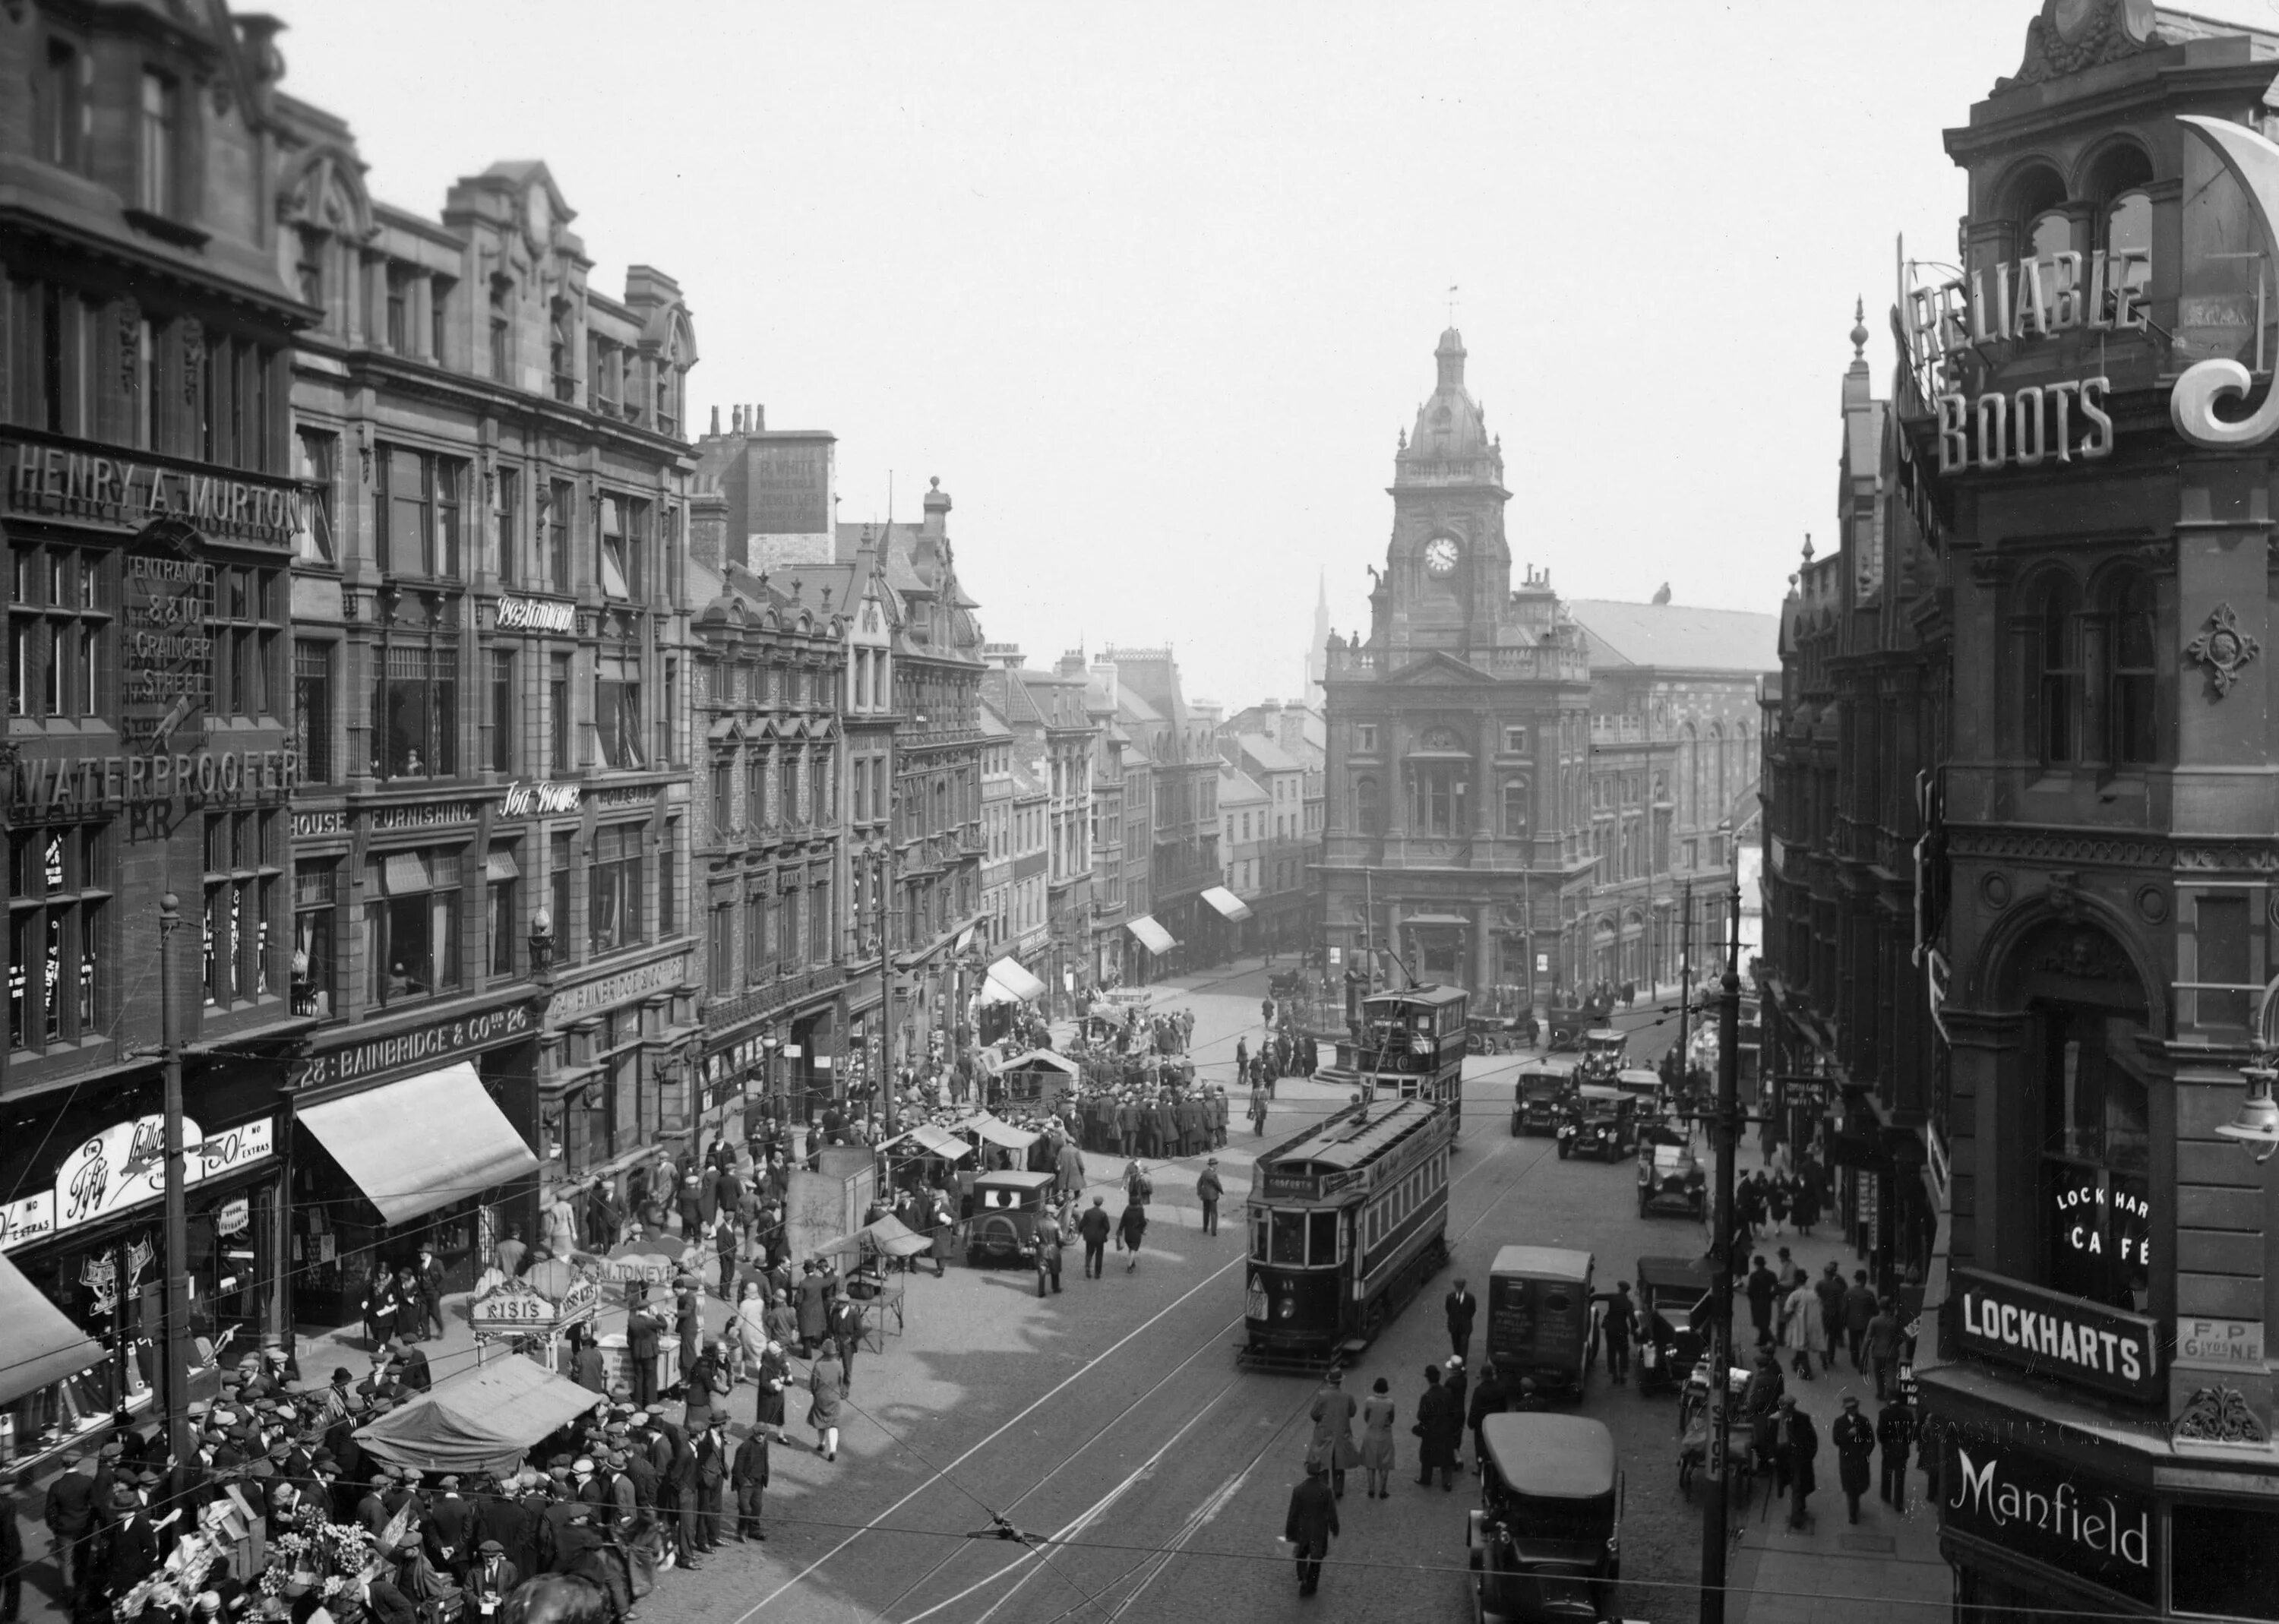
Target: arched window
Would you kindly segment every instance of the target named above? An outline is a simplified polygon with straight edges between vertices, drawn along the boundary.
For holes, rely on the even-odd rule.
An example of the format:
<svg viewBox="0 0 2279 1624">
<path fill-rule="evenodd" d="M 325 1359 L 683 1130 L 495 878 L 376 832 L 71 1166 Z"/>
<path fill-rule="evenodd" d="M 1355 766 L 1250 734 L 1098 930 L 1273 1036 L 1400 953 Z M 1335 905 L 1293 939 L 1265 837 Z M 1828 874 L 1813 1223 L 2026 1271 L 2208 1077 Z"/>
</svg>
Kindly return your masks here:
<svg viewBox="0 0 2279 1624">
<path fill-rule="evenodd" d="M 2140 295 L 2150 280 L 2152 215 L 2149 194 L 2140 189 L 2131 189 L 2114 198 L 2105 209 L 2102 223 L 2103 245 L 2108 256 L 2106 314 L 2116 314 L 2120 298 L 2124 292 Z"/>
<path fill-rule="evenodd" d="M 1364 776 L 1356 779 L 1354 785 L 1354 820 L 1357 830 L 1362 836 L 1377 836 L 1383 833 L 1378 780 L 1374 776 Z"/>
<path fill-rule="evenodd" d="M 1706 778 L 1708 799 L 1702 810 L 1702 822 L 1712 826 L 1723 818 L 1727 802 L 1725 737 L 1722 723 L 1711 723 L 1705 745 L 1707 756 Z"/>
<path fill-rule="evenodd" d="M 2117 764 L 2147 764 L 2158 760 L 2158 732 L 2154 694 L 2155 601 L 2152 580 L 2141 571 L 2129 571 L 2114 578 L 2106 586 L 2104 606 L 2109 626 L 2110 670 L 2106 711 L 2106 757 Z"/>
<path fill-rule="evenodd" d="M 2079 759 L 2082 675 L 2079 661 L 2079 599 L 2071 577 L 2054 571 L 2042 579 L 2029 596 L 2023 641 L 2029 675 L 2030 746 L 2045 763 L 2068 763 Z"/>
<path fill-rule="evenodd" d="M 1524 778 L 1507 780 L 1503 791 L 1503 834 L 1508 838 L 1525 838 L 1530 831 L 1530 784 Z"/>
<path fill-rule="evenodd" d="M 1677 769 L 1679 797 L 1678 821 L 1688 827 L 1694 823 L 1700 797 L 1700 768 L 1695 732 L 1692 723 L 1682 724 L 1678 739 Z"/>
</svg>

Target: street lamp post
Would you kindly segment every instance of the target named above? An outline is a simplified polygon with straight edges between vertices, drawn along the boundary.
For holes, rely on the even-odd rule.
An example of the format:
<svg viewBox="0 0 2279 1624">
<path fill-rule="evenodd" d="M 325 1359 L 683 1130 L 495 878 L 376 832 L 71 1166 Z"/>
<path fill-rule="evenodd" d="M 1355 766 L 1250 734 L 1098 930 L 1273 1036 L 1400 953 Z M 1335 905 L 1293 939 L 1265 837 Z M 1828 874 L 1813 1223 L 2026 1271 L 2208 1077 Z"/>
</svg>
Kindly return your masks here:
<svg viewBox="0 0 2279 1624">
<path fill-rule="evenodd" d="M 1717 1103 L 1712 1130 L 1715 1158 L 1710 1345 L 1709 1452 L 1703 1535 L 1700 1624 L 1723 1624 L 1726 1600 L 1730 1463 L 1726 1444 L 1730 1420 L 1734 1264 L 1733 1257 L 1735 1164 L 1739 1123 L 1738 1078 L 1738 1035 L 1740 993 L 1740 883 L 1737 862 L 1732 868 L 1728 914 L 1728 960 L 1721 988 Z"/>
</svg>

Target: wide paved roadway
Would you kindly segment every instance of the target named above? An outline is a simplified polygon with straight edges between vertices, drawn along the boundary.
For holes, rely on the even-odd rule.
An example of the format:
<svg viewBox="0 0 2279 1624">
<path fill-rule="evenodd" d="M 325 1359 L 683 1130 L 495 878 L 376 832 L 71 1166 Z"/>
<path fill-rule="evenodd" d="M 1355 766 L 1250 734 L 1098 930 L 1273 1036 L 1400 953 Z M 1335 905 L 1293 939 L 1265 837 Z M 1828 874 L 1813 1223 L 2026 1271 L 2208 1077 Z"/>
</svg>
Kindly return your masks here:
<svg viewBox="0 0 2279 1624">
<path fill-rule="evenodd" d="M 1340 1508 L 1345 1528 L 1319 1597 L 1301 1602 L 1281 1531 L 1291 1488 L 1301 1477 L 1313 1382 L 1235 1370 L 1243 1291 L 1239 1210 L 1244 1134 L 1229 1146 L 1230 1221 L 1216 1239 L 1198 1232 L 1188 1168 L 1159 1176 L 1158 1217 L 1135 1273 L 1111 1250 L 1108 1278 L 1086 1283 L 1072 1261 L 1062 1296 L 1039 1303 L 1023 1275 L 961 1270 L 913 1283 L 913 1336 L 882 1360 L 858 1360 L 848 1443 L 836 1467 L 779 1448 L 767 1558 L 733 1545 L 696 1575 L 669 1575 L 648 1609 L 672 1619 L 1054 1624 L 1064 1620 L 1446 1619 L 1469 1615 L 1462 1535 L 1477 1482 L 1420 1489 L 1408 1427 L 1424 1364 L 1449 1352 L 1439 1299 L 1457 1275 L 1481 1295 L 1495 1249 L 1514 1242 L 1582 1246 L 1597 1254 L 1602 1287 L 1629 1275 L 1638 1254 L 1698 1251 L 1700 1231 L 1684 1219 L 1637 1219 L 1631 1166 L 1559 1161 L 1549 1140 L 1508 1135 L 1513 1057 L 1477 1057 L 1467 1066 L 1465 1148 L 1454 1160 L 1449 1231 L 1454 1260 L 1346 1377 L 1356 1395 L 1385 1375 L 1400 1407 L 1400 1467 L 1392 1499 L 1369 1501 L 1355 1472 Z M 1672 1403 L 1609 1385 L 1600 1373 L 1581 1407 L 1613 1427 L 1628 1476 L 1624 1616 L 1670 1620 L 1693 1617 L 1699 1520 L 1676 1490 Z M 1235 1035 L 1257 1029 L 1261 975 L 1187 994 L 1206 1067 L 1231 1056 Z M 1336 1103 L 1326 1090 L 1285 1083 L 1270 1137 Z M 1675 1028 L 1643 1007 L 1629 1018 L 1642 1053 L 1657 1053 Z M 965 1537 L 1002 1516 L 1043 1545 Z"/>
</svg>

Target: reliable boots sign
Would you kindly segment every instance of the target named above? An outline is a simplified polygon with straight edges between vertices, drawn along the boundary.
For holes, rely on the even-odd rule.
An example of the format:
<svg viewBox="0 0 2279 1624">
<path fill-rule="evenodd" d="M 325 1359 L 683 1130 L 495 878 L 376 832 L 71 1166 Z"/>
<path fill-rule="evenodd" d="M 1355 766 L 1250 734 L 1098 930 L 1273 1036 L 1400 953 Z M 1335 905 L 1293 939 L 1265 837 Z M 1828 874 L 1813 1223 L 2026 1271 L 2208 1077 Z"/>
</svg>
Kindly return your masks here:
<svg viewBox="0 0 2279 1624">
<path fill-rule="evenodd" d="M 2062 1464 L 2021 1452 L 1957 1441 L 1940 1498 L 1945 1527 L 2151 1605 L 2160 1600 L 2156 1552 L 2159 1526 L 2151 1498 L 2100 1480 L 2087 1479 Z"/>
</svg>

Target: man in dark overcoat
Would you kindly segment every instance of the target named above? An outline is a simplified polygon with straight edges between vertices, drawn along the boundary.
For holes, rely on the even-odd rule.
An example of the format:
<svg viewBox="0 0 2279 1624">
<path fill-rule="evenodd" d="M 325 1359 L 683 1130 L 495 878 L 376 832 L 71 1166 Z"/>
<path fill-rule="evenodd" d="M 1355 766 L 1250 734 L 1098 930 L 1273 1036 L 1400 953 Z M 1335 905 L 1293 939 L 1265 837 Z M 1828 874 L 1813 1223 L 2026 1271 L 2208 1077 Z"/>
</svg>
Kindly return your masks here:
<svg viewBox="0 0 2279 1624">
<path fill-rule="evenodd" d="M 1336 1498 L 1329 1484 L 1325 1467 L 1318 1461 L 1308 1464 L 1306 1478 L 1294 1488 L 1285 1520 L 1285 1538 L 1295 1549 L 1300 1596 L 1312 1596 L 1317 1590 L 1323 1561 L 1329 1551 L 1331 1539 L 1340 1532 Z"/>
</svg>

